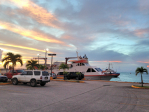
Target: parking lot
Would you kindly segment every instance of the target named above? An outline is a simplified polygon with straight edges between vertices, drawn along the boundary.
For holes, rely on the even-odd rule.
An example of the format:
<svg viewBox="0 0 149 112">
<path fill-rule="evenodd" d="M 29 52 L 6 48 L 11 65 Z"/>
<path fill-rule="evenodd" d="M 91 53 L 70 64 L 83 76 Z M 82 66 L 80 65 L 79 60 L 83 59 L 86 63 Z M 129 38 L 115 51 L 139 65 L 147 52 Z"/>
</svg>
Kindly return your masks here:
<svg viewBox="0 0 149 112">
<path fill-rule="evenodd" d="M 147 112 L 149 109 L 149 89 L 139 89 L 131 88 L 132 83 L 121 83 L 115 82 L 93 81 L 85 81 L 85 83 L 66 82 L 52 81 L 48 83 L 43 87 L 42 88 L 39 84 L 37 87 L 32 87 L 28 84 L 29 85 L 18 84 L 20 85 L 0 85 L 0 112 L 42 112 L 77 112 L 93 112 L 97 111 L 104 112 L 137 112 L 135 111 Z"/>
</svg>

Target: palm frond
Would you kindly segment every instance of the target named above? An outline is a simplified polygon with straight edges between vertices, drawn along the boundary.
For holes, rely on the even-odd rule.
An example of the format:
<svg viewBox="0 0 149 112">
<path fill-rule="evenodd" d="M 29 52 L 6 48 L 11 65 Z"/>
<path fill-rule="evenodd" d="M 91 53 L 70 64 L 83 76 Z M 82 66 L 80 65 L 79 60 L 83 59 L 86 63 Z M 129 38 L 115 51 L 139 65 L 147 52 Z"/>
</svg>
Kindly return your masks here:
<svg viewBox="0 0 149 112">
<path fill-rule="evenodd" d="M 68 65 L 63 63 L 59 66 L 59 69 L 65 69 L 63 70 L 68 69 L 69 69 Z"/>
<path fill-rule="evenodd" d="M 2 62 L 4 62 L 7 64 L 8 62 L 9 65 L 9 62 L 12 62 L 12 66 L 15 67 L 16 66 L 16 62 L 19 62 L 21 65 L 22 67 L 23 64 L 21 56 L 22 57 L 20 54 L 16 54 L 16 55 L 10 52 L 8 52 L 4 58 L 3 57 Z M 6 67 L 4 64 L 4 69 Z M 7 62 L 7 63 L 6 63 L 6 62 Z"/>
<path fill-rule="evenodd" d="M 11 62 L 7 61 L 6 61 L 3 66 L 6 70 L 6 66 Z"/>
<path fill-rule="evenodd" d="M 23 62 L 22 59 L 17 59 L 17 63 L 18 61 L 21 65 L 22 66 L 23 66 Z"/>
<path fill-rule="evenodd" d="M 27 68 L 30 67 L 33 69 L 34 69 L 34 66 L 38 66 L 37 62 L 39 61 L 34 60 L 30 59 L 32 60 L 28 60 L 26 66 Z"/>
</svg>

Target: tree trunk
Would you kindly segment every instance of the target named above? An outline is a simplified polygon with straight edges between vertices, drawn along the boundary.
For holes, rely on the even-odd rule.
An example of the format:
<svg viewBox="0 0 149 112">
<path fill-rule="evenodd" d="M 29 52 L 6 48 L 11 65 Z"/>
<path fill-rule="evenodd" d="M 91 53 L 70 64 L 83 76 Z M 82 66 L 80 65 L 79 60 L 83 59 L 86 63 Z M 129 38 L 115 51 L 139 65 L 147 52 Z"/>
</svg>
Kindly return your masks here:
<svg viewBox="0 0 149 112">
<path fill-rule="evenodd" d="M 66 79 L 65 74 L 65 69 L 63 69 L 64 71 L 63 70 L 64 81 Z"/>
<path fill-rule="evenodd" d="M 14 66 L 12 67 L 13 71 L 12 75 L 14 75 Z"/>
<path fill-rule="evenodd" d="M 143 88 L 143 82 L 142 73 L 141 75 L 141 82 Z"/>
</svg>

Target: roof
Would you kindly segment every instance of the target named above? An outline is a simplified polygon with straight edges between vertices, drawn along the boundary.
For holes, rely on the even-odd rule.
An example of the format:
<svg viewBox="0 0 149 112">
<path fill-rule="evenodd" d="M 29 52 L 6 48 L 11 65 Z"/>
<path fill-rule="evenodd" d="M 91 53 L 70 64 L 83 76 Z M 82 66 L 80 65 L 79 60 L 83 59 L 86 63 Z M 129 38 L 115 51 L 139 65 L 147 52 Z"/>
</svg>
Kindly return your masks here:
<svg viewBox="0 0 149 112">
<path fill-rule="evenodd" d="M 79 63 L 87 63 L 87 60 L 83 59 L 79 60 L 71 60 L 67 62 Z"/>
</svg>

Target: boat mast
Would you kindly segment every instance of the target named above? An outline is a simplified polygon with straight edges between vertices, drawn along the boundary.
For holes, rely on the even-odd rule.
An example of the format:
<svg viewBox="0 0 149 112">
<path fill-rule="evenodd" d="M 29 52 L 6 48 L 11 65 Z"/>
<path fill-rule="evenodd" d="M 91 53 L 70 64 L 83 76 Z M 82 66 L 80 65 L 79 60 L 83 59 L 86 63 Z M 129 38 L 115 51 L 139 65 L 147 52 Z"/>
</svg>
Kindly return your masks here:
<svg viewBox="0 0 149 112">
<path fill-rule="evenodd" d="M 78 61 L 79 59 L 78 52 L 76 50 Z"/>
<path fill-rule="evenodd" d="M 108 70 L 110 70 L 110 64 L 109 62 Z"/>
</svg>

